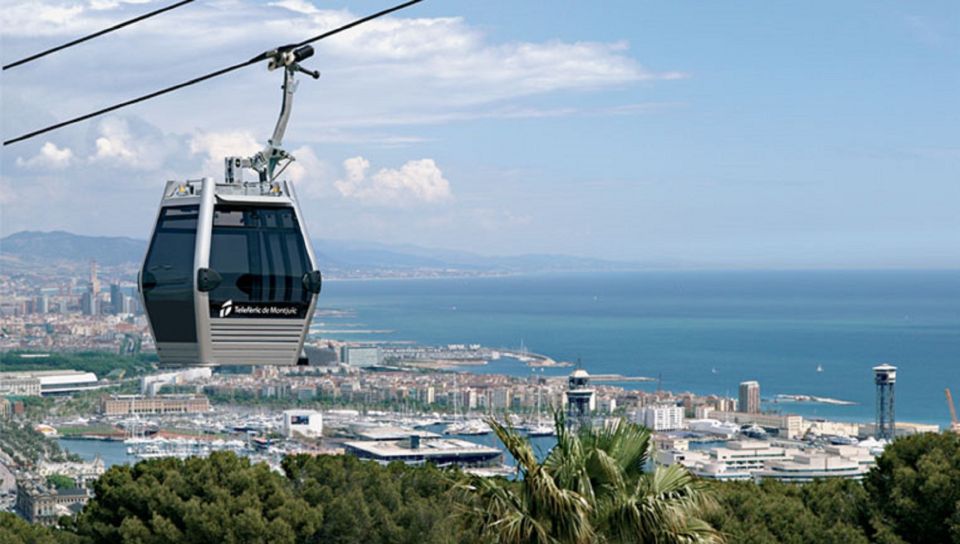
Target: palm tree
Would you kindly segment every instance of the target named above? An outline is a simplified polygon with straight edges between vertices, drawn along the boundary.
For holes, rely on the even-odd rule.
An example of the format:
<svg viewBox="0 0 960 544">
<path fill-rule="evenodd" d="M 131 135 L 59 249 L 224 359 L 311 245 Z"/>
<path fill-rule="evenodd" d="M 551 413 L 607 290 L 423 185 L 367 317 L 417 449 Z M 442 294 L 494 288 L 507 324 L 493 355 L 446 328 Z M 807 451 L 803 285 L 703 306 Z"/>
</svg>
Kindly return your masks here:
<svg viewBox="0 0 960 544">
<path fill-rule="evenodd" d="M 522 485 L 517 486 L 505 480 L 479 477 L 472 477 L 469 485 L 465 488 L 468 492 L 468 511 L 479 523 L 480 531 L 497 542 L 510 543 L 552 544 L 557 543 L 587 543 L 595 540 L 590 522 L 591 504 L 574 490 L 560 487 L 555 478 L 537 459 L 530 442 L 514 431 L 506 428 L 492 418 L 488 418 L 487 422 L 517 461 L 518 470 L 522 477 Z"/>
<path fill-rule="evenodd" d="M 575 430 L 566 426 L 562 413 L 556 413 L 557 443 L 542 462 L 538 461 L 528 440 L 491 418 L 488 423 L 518 463 L 518 482 L 474 477 L 467 488 L 472 500 L 468 510 L 480 524 L 483 532 L 497 542 L 520 543 L 581 543 L 588 542 L 715 543 L 723 541 L 721 535 L 700 518 L 713 503 L 704 485 L 681 466 L 658 467 L 651 472 L 644 471 L 650 448 L 650 434 L 647 429 L 621 419 L 601 426 L 582 426 Z"/>
</svg>

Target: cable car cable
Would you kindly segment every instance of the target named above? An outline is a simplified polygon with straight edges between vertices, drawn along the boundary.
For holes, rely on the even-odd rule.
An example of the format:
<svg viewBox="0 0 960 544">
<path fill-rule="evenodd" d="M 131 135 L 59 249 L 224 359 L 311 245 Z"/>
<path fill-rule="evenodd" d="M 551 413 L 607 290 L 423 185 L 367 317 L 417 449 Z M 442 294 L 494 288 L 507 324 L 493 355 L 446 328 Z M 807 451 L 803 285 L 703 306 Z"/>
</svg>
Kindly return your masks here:
<svg viewBox="0 0 960 544">
<path fill-rule="evenodd" d="M 84 42 L 141 21 L 174 9 L 193 2 L 195 0 L 183 0 L 179 2 L 136 17 L 86 36 L 74 40 L 3 66 L 2 69 L 5 70 L 33 61 L 50 54 Z"/>
<path fill-rule="evenodd" d="M 4 146 L 34 137 L 35 136 L 79 122 L 128 106 L 213 78 L 228 73 L 257 62 L 257 60 L 251 60 L 228 67 L 152 93 L 117 104 L 62 122 L 19 136 L 10 140 L 4 141 Z"/>
<path fill-rule="evenodd" d="M 276 56 L 278 52 L 282 52 L 329 37 L 358 25 L 416 4 L 424 0 L 411 0 L 406 2 L 356 20 L 345 25 L 297 43 L 280 47 L 260 54 L 248 60 L 166 88 L 77 117 L 4 141 L 4 146 L 31 138 L 50 131 L 54 130 L 104 114 L 202 82 Z"/>
</svg>

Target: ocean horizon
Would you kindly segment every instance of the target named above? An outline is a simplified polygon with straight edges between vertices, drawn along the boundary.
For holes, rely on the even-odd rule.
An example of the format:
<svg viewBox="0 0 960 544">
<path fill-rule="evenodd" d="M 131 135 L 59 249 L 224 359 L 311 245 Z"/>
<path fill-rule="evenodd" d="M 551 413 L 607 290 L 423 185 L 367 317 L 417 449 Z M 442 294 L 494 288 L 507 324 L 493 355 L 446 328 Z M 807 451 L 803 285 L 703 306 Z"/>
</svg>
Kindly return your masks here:
<svg viewBox="0 0 960 544">
<path fill-rule="evenodd" d="M 490 347 L 525 348 L 561 361 L 580 361 L 588 372 L 659 378 L 664 390 L 736 396 L 740 381 L 759 380 L 765 409 L 837 420 L 871 422 L 875 412 L 872 366 L 889 362 L 899 368 L 896 396 L 897 421 L 949 425 L 944 387 L 960 388 L 960 272 L 948 270 L 818 271 L 661 271 L 530 274 L 492 277 L 355 280 L 327 281 L 317 308 L 330 311 L 315 320 L 314 330 L 338 330 L 326 337 L 352 341 L 411 342 L 427 345 L 479 343 Z M 532 369 L 507 358 L 481 366 L 463 367 L 463 371 L 528 376 Z M 849 401 L 851 405 L 770 402 L 778 394 L 810 395 Z M 653 390 L 657 383 L 623 383 L 624 387 Z M 570 368 L 543 369 L 546 376 L 566 375 Z"/>
</svg>

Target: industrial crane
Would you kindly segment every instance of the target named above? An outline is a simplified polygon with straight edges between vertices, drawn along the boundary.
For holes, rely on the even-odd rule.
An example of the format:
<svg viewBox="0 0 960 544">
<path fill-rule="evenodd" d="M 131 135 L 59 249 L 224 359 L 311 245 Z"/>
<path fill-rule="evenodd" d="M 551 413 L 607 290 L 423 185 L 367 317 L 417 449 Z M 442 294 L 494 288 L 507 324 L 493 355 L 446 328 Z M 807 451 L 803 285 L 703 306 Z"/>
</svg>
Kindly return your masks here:
<svg viewBox="0 0 960 544">
<path fill-rule="evenodd" d="M 945 388 L 945 394 L 950 413 L 951 419 L 951 431 L 960 434 L 960 423 L 958 420 L 954 404 L 951 393 L 949 388 Z"/>
</svg>

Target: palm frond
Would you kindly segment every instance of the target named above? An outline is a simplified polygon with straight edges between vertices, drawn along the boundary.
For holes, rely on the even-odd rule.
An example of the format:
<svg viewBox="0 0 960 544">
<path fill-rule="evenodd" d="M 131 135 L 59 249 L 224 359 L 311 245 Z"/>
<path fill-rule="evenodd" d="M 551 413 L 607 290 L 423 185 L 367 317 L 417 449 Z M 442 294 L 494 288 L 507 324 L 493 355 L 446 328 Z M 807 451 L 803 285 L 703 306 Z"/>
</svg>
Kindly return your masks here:
<svg viewBox="0 0 960 544">
<path fill-rule="evenodd" d="M 650 431 L 623 419 L 597 426 L 584 425 L 576 428 L 567 426 L 562 411 L 554 413 L 557 430 L 557 444 L 540 463 L 528 438 L 490 418 L 487 422 L 517 462 L 518 478 L 517 482 L 473 477 L 462 489 L 468 494 L 466 512 L 480 521 L 482 529 L 498 542 L 552 544 L 652 542 L 661 543 L 721 543 L 724 537 L 703 520 L 704 513 L 714 505 L 708 489 L 682 466 L 658 467 L 646 474 L 643 469 L 650 452 Z"/>
</svg>

